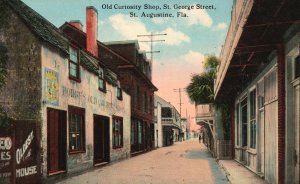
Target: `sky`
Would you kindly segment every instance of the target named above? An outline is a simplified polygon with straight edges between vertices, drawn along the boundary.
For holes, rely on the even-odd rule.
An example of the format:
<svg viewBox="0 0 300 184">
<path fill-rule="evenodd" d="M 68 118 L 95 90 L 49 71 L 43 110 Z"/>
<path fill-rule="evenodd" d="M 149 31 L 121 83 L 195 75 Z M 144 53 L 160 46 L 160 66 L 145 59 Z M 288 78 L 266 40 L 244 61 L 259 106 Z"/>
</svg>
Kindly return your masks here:
<svg viewBox="0 0 300 184">
<path fill-rule="evenodd" d="M 185 89 L 190 81 L 192 74 L 203 72 L 203 61 L 207 55 L 215 55 L 218 57 L 225 39 L 229 25 L 233 0 L 75 0 L 21 0 L 24 2 L 56 26 L 58 27 L 71 20 L 80 20 L 84 26 L 82 30 L 85 30 L 86 10 L 86 6 L 94 6 L 98 11 L 98 40 L 103 42 L 129 40 L 149 41 L 150 37 L 137 37 L 137 35 L 158 34 L 168 34 L 165 36 L 155 36 L 154 39 L 166 41 L 153 43 L 153 51 L 161 51 L 158 53 L 153 54 L 153 66 L 152 81 L 158 89 L 157 94 L 173 105 L 180 111 L 179 100 L 179 93 L 173 90 L 181 88 L 181 107 L 182 117 L 189 117 L 193 129 L 197 129 L 195 122 L 195 106 L 191 102 L 186 94 Z M 163 17 L 159 18 L 141 17 L 143 11 L 145 14 L 170 13 L 175 17 Z M 150 42 L 139 42 L 141 50 L 148 52 L 150 51 Z M 196 5 L 204 5 L 208 6 L 213 5 L 213 9 L 197 9 Z M 141 5 L 141 10 L 135 9 L 119 9 L 125 6 L 136 7 Z M 136 14 L 137 17 L 130 17 L 131 12 Z M 164 9 L 164 5 L 168 5 L 170 9 Z M 187 9 L 193 5 L 195 9 Z M 179 17 L 177 17 L 178 12 L 181 12 Z M 150 60 L 150 54 L 146 55 Z M 180 7 L 185 9 L 178 9 Z"/>
</svg>

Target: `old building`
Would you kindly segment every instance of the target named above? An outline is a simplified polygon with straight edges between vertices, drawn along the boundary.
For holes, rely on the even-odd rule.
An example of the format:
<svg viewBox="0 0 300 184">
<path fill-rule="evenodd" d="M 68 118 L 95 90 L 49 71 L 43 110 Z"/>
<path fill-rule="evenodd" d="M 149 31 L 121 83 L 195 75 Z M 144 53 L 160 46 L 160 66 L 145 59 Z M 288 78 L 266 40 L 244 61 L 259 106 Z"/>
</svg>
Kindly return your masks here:
<svg viewBox="0 0 300 184">
<path fill-rule="evenodd" d="M 299 135 L 300 131 L 299 127 L 299 107 L 300 101 L 299 97 L 300 25 L 300 16 L 299 12 L 300 4 L 298 0 L 282 1 L 258 1 L 247 0 L 243 1 L 234 1 L 230 27 L 222 50 L 220 56 L 221 63 L 218 69 L 217 76 L 215 83 L 215 97 L 217 100 L 226 99 L 231 111 L 231 138 L 234 154 L 234 159 L 243 165 L 264 178 L 268 183 L 299 183 L 299 158 L 300 154 L 299 147 Z"/>
<path fill-rule="evenodd" d="M 214 110 L 212 104 L 200 104 L 195 106 L 196 108 L 196 123 L 201 126 L 201 134 L 204 142 L 213 155 L 215 156 L 216 149 L 215 146 L 217 145 L 215 141 L 216 130 L 215 121 L 215 117 Z"/>
<path fill-rule="evenodd" d="M 92 7 L 87 7 L 87 39 L 84 40 L 87 47 L 82 47 L 71 39 L 39 14 L 20 1 L 10 1 L 0 0 L 1 16 L 5 16 L 5 21 L 0 23 L 5 25 L 5 29 L 0 28 L 0 44 L 7 49 L 7 83 L 0 91 L 1 106 L 10 118 L 17 120 L 35 121 L 38 130 L 29 132 L 27 139 L 19 141 L 24 141 L 24 146 L 16 151 L 16 160 L 24 169 L 16 172 L 17 179 L 34 183 L 34 180 L 29 180 L 30 175 L 38 174 L 45 180 L 52 180 L 79 172 L 113 161 L 130 157 L 130 124 L 131 118 L 130 95 L 123 91 L 119 83 L 119 76 L 106 66 L 100 58 L 101 52 L 98 52 L 97 35 L 97 11 Z M 39 167 L 24 165 L 25 160 L 32 157 L 41 158 L 35 164 Z M 31 142 L 36 139 L 40 142 L 36 143 L 41 149 L 37 153 L 33 147 L 29 149 Z M 40 131 L 40 135 L 35 134 Z"/>
<path fill-rule="evenodd" d="M 171 145 L 175 142 L 182 140 L 181 137 L 182 130 L 181 129 L 181 118 L 179 113 L 174 106 L 157 95 L 155 95 L 154 98 L 155 108 L 156 106 L 155 113 L 157 114 L 156 119 L 157 124 L 156 135 L 157 141 L 156 139 L 158 145 L 167 146 Z M 161 127 L 158 126 L 161 125 Z"/>
<path fill-rule="evenodd" d="M 123 41 L 104 43 L 97 41 L 98 48 L 98 52 L 101 53 L 99 57 L 108 67 L 119 75 L 119 81 L 118 85 L 131 96 L 131 151 L 132 155 L 138 154 L 154 148 L 154 116 L 153 105 L 154 107 L 153 95 L 157 88 L 151 83 L 151 69 L 150 62 L 146 59 L 146 55 L 140 51 L 139 46 L 137 41 Z M 76 21 L 70 21 L 61 26 L 60 29 L 65 33 L 80 47 L 85 48 L 86 44 L 84 40 L 86 39 L 86 34 L 82 30 L 81 22 Z"/>
<path fill-rule="evenodd" d="M 123 61 L 122 65 L 116 65 L 112 63 L 105 63 L 109 66 L 114 67 L 118 67 L 119 71 L 121 86 L 127 92 L 131 95 L 131 148 L 132 154 L 143 152 L 154 148 L 154 91 L 158 91 L 151 81 L 152 75 L 152 69 L 151 62 L 146 58 L 146 54 L 140 51 L 139 45 L 137 41 L 122 41 L 120 42 L 114 42 L 104 43 L 105 45 L 125 58 L 129 63 Z"/>
</svg>

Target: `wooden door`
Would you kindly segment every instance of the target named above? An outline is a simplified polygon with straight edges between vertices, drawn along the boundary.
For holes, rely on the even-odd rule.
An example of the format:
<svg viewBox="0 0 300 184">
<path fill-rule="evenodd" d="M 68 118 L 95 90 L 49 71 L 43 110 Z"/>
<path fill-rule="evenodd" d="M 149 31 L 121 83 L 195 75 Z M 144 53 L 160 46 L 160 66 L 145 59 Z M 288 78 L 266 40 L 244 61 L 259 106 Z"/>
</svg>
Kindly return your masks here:
<svg viewBox="0 0 300 184">
<path fill-rule="evenodd" d="M 48 128 L 48 143 L 47 147 L 48 151 L 48 174 L 55 173 L 60 171 L 64 171 L 66 168 L 66 136 L 66 112 L 49 108 L 47 112 L 48 124 L 47 122 Z"/>
<path fill-rule="evenodd" d="M 102 116 L 94 115 L 94 163 L 95 165 L 106 162 L 109 162 L 109 151 L 110 147 L 109 140 L 109 118 L 107 117 Z"/>
</svg>

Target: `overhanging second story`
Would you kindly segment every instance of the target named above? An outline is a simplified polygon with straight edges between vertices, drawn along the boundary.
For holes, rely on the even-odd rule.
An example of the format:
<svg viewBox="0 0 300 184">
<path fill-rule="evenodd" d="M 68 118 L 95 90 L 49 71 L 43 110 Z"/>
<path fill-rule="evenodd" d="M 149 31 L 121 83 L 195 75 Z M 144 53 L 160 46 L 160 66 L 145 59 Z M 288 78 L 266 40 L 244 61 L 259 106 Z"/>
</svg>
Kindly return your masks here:
<svg viewBox="0 0 300 184">
<path fill-rule="evenodd" d="M 196 122 L 199 122 L 205 120 L 213 120 L 214 118 L 214 110 L 212 104 L 198 104 L 200 105 L 196 105 Z"/>
<path fill-rule="evenodd" d="M 230 99 L 234 96 L 252 81 L 271 61 L 271 57 L 279 51 L 284 40 L 284 35 L 292 24 L 299 23 L 300 17 L 299 4 L 299 0 L 291 0 L 287 1 L 277 0 L 271 1 L 249 0 L 234 0 L 231 15 L 231 21 L 224 45 L 219 56 L 220 64 L 217 70 L 217 75 L 214 87 L 215 99 Z"/>
<path fill-rule="evenodd" d="M 162 127 L 163 126 L 170 126 L 178 128 L 182 127 L 181 126 L 181 119 L 180 114 L 173 105 L 168 102 L 162 98 L 157 95 L 155 95 L 154 100 L 156 108 L 160 111 L 160 113 L 156 113 L 157 115 L 159 114 L 160 116 L 156 116 L 156 118 L 161 120 Z M 160 104 L 158 109 L 158 105 L 156 104 Z"/>
</svg>

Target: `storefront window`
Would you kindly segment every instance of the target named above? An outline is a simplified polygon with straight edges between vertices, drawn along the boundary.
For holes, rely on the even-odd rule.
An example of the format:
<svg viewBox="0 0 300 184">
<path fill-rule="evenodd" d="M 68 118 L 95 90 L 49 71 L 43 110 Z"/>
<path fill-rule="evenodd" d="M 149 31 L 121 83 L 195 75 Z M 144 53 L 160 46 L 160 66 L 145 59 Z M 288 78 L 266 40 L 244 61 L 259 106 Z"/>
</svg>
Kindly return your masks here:
<svg viewBox="0 0 300 184">
<path fill-rule="evenodd" d="M 113 117 L 113 148 L 118 148 L 123 147 L 123 118 L 119 117 Z"/>
<path fill-rule="evenodd" d="M 247 124 L 248 126 L 247 121 L 247 98 L 245 98 L 241 103 L 241 115 L 242 131 L 242 146 L 247 146 Z"/>
<path fill-rule="evenodd" d="M 84 139 L 85 126 L 84 109 L 73 107 L 69 107 L 69 151 L 71 152 L 84 151 L 85 147 L 85 137 Z"/>
<path fill-rule="evenodd" d="M 255 149 L 256 147 L 256 91 L 254 88 L 254 90 L 250 92 L 250 148 L 251 148 Z"/>
</svg>

